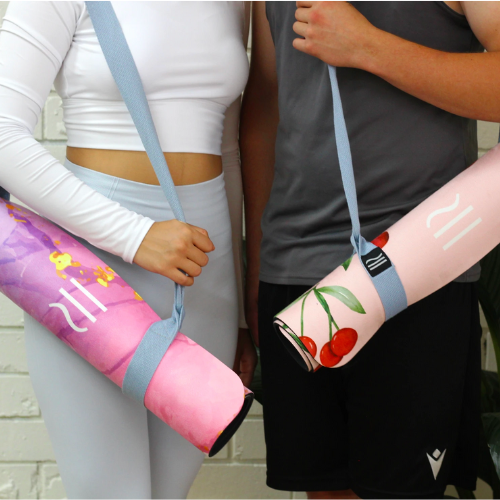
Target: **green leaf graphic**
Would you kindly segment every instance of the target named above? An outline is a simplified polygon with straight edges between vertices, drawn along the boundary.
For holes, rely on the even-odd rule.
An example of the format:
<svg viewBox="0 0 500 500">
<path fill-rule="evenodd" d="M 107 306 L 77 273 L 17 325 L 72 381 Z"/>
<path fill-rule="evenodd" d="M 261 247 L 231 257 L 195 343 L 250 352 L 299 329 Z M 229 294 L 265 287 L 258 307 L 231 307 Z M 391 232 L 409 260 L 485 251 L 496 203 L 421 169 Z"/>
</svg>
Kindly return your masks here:
<svg viewBox="0 0 500 500">
<path fill-rule="evenodd" d="M 341 264 L 346 272 L 352 260 L 353 256 L 352 256 L 346 260 L 346 261 Z"/>
<path fill-rule="evenodd" d="M 308 352 L 304 345 L 298 336 L 294 334 L 291 330 L 288 330 L 288 334 L 293 338 L 302 350 L 308 353 Z"/>
<path fill-rule="evenodd" d="M 293 332 L 290 327 L 278 318 L 278 323 L 280 327 L 284 329 L 286 333 L 292 337 L 297 343 L 301 349 L 307 352 L 308 352 L 298 336 L 294 333 Z"/>
<path fill-rule="evenodd" d="M 340 286 L 327 286 L 317 289 L 318 292 L 328 294 L 338 299 L 353 311 L 362 314 L 367 314 L 359 301 L 352 292 L 345 288 Z"/>
<path fill-rule="evenodd" d="M 323 296 L 315 289 L 314 288 L 314 293 L 318 301 L 323 308 L 326 312 L 328 316 L 329 322 L 329 338 L 331 341 L 332 337 L 332 323 L 334 324 L 337 330 L 339 330 L 338 326 L 335 322 L 331 314 L 328 304 Z"/>
</svg>

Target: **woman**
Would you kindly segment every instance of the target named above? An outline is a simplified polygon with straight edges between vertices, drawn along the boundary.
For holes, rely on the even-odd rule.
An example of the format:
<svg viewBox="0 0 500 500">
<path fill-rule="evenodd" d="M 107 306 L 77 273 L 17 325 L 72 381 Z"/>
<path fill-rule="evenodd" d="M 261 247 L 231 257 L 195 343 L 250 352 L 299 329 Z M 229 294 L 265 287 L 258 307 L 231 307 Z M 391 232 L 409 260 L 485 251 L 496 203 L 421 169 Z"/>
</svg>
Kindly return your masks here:
<svg viewBox="0 0 500 500">
<path fill-rule="evenodd" d="M 241 240 L 241 194 L 237 140 L 239 101 L 247 76 L 245 7 L 242 2 L 116 2 L 114 7 L 142 79 L 161 144 L 189 225 L 175 220 L 132 121 L 109 70 L 83 2 L 11 2 L 7 11 L 0 36 L 0 184 L 23 202 L 72 233 L 121 276 L 164 318 L 171 315 L 174 281 L 187 286 L 185 300 L 187 314 L 182 331 L 228 365 L 233 365 L 237 343 L 238 311 L 234 262 L 231 250 L 231 218 L 235 242 Z M 28 315 L 24 316 L 28 364 L 32 382 L 44 416 L 64 484 L 70 498 L 185 498 L 204 456 L 150 412 L 122 394 L 120 389 Z M 68 140 L 67 159 L 63 166 L 33 139 L 33 131 L 53 82 L 62 99 Z M 241 258 L 236 252 L 236 267 L 241 269 Z M 240 327 L 246 326 L 240 315 Z"/>
</svg>

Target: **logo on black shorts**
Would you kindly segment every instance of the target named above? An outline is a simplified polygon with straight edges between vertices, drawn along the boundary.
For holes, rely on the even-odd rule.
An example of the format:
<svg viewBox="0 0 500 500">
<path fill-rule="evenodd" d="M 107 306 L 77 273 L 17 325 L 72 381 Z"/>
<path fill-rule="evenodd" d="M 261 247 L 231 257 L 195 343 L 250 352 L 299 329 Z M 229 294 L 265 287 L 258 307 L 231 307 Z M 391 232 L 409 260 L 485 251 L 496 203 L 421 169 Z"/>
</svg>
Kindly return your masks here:
<svg viewBox="0 0 500 500">
<path fill-rule="evenodd" d="M 390 260 L 387 256 L 381 249 L 377 247 L 364 256 L 361 256 L 361 259 L 365 267 L 371 276 L 374 277 L 378 275 L 384 271 L 392 266 L 392 264 Z"/>
<path fill-rule="evenodd" d="M 443 452 L 440 452 L 437 448 L 432 454 L 432 455 L 427 454 L 428 459 L 431 466 L 432 470 L 435 480 L 437 479 L 437 476 L 439 472 L 446 452 L 446 448 Z"/>
</svg>

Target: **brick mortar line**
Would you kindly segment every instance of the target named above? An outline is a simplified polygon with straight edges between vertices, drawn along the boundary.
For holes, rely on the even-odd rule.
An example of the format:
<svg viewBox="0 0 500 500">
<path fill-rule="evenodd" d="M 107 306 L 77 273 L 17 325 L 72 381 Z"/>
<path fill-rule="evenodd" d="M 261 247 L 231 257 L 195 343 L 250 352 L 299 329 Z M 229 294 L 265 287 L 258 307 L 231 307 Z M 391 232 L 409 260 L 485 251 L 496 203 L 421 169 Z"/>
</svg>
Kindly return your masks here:
<svg viewBox="0 0 500 500">
<path fill-rule="evenodd" d="M 2 325 L 1 327 L 0 325 L 0 335 L 5 334 L 20 333 L 24 333 L 24 326 L 19 326 L 15 325 L 15 326 Z"/>
<path fill-rule="evenodd" d="M 18 464 L 27 465 L 56 465 L 58 464 L 54 461 L 50 461 L 42 460 L 38 461 L 28 460 L 24 462 L 18 462 L 14 464 L 16 465 L 20 465 Z M 11 461 L 4 461 L 0 460 L 0 466 L 5 465 L 11 465 L 14 463 Z"/>
<path fill-rule="evenodd" d="M 50 139 L 40 139 L 42 140 L 38 140 L 38 143 L 43 146 L 44 145 L 55 145 L 66 146 L 67 144 L 67 140 L 57 139 L 52 140 Z"/>
<path fill-rule="evenodd" d="M 222 465 L 220 466 L 226 465 L 230 465 L 235 463 L 233 459 L 229 458 L 225 459 L 219 459 L 221 460 L 214 459 L 210 459 L 203 462 L 203 465 Z"/>
<path fill-rule="evenodd" d="M 0 422 L 8 421 L 9 422 L 13 422 L 26 423 L 27 420 L 32 422 L 36 422 L 45 424 L 45 423 L 42 416 L 40 415 L 36 415 L 34 416 L 28 416 L 24 417 L 20 416 L 10 417 L 6 417 L 0 416 Z"/>
<path fill-rule="evenodd" d="M 16 460 L 18 459 L 12 459 L 14 460 L 6 461 L 0 461 L 0 468 L 2 465 L 35 465 L 39 464 L 44 465 L 57 465 L 57 462 L 53 461 L 49 461 L 39 460 L 41 461 L 28 460 L 24 461 L 23 459 Z"/>
<path fill-rule="evenodd" d="M 13 421 L 14 418 L 18 420 L 17 424 L 21 425 L 26 424 L 27 421 L 31 422 L 35 421 L 40 418 L 40 414 L 38 415 L 28 416 L 24 417 L 20 416 L 12 417 L 4 416 L 0 415 L 0 423 L 5 422 L 9 422 Z"/>
<path fill-rule="evenodd" d="M 211 462 L 203 462 L 204 467 L 210 466 L 221 467 L 247 467 L 250 465 L 257 467 L 261 467 L 266 465 L 266 460 L 262 458 L 254 459 L 246 461 L 248 462 L 244 462 L 233 460 L 227 460 L 224 462 L 219 462 L 215 463 Z"/>
<path fill-rule="evenodd" d="M 240 459 L 235 457 L 234 460 L 233 458 L 235 464 L 236 463 L 243 465 L 255 464 L 258 465 L 266 465 L 266 459 L 264 458 L 256 458 Z"/>
<path fill-rule="evenodd" d="M 43 493 L 42 474 L 42 468 L 40 464 L 41 463 L 36 462 L 36 487 L 35 485 L 37 499 L 41 498 L 41 497 Z"/>
<path fill-rule="evenodd" d="M 237 467 L 248 466 L 252 466 L 256 468 L 261 468 L 263 464 L 264 466 L 265 464 L 265 460 L 263 459 L 253 459 L 256 461 L 250 462 L 250 461 L 246 463 L 238 462 L 233 462 L 222 464 L 205 463 L 202 465 L 207 466 L 215 466 L 217 467 L 225 465 L 226 466 Z M 262 461 L 260 462 L 257 461 Z"/>
</svg>

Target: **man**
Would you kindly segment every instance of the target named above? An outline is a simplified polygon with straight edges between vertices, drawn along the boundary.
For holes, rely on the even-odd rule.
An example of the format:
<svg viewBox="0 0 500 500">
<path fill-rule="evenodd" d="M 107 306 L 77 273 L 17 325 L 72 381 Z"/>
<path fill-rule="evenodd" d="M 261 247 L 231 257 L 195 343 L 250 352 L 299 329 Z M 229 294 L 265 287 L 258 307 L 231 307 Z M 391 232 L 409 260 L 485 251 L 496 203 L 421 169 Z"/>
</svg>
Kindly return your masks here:
<svg viewBox="0 0 500 500">
<path fill-rule="evenodd" d="M 480 330 L 475 282 L 479 276 L 478 264 L 450 284 L 389 320 L 351 362 L 339 369 L 323 368 L 315 373 L 305 373 L 285 351 L 272 326 L 273 316 L 349 257 L 351 225 L 341 181 L 334 136 L 331 93 L 327 64 L 339 67 L 338 78 L 351 145 L 363 236 L 371 241 L 477 159 L 476 119 L 500 122 L 500 2 L 324 2 L 254 2 L 251 73 L 244 97 L 240 137 L 246 209 L 247 257 L 247 320 L 261 351 L 269 487 L 308 492 L 308 498 L 439 498 L 449 483 L 475 490 L 479 422 Z"/>
</svg>

